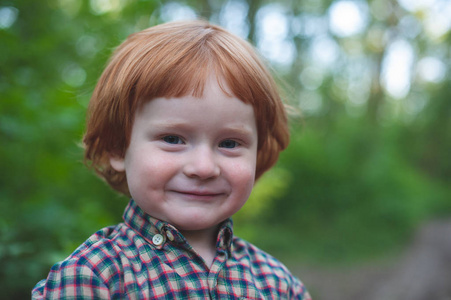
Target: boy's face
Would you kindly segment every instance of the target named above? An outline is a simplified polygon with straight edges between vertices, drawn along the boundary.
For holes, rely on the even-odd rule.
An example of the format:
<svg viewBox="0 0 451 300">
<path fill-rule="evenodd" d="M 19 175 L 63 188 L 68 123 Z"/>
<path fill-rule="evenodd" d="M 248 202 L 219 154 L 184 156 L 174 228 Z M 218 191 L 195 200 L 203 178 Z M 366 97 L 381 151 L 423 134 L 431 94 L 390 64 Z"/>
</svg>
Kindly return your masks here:
<svg viewBox="0 0 451 300">
<path fill-rule="evenodd" d="M 146 103 L 141 110 L 137 112 L 132 130 L 130 143 L 124 158 L 112 157 L 110 161 L 113 168 L 119 171 L 125 171 L 130 192 L 133 198 L 144 211 L 155 218 L 169 222 L 180 230 L 203 230 L 212 228 L 238 211 L 247 200 L 254 185 L 257 153 L 257 130 L 253 107 L 235 98 L 231 98 L 222 92 L 216 80 L 211 79 L 207 82 L 202 99 L 189 96 L 178 98 L 157 98 Z"/>
</svg>

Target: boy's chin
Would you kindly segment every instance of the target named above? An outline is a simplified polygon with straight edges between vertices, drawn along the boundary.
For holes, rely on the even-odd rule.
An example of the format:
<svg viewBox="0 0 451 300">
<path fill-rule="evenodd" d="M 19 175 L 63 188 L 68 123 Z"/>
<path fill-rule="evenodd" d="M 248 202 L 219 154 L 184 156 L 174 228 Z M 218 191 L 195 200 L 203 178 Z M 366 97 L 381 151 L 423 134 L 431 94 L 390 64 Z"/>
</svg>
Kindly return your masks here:
<svg viewBox="0 0 451 300">
<path fill-rule="evenodd" d="M 228 214 L 216 214 L 212 213 L 212 209 L 199 209 L 193 207 L 189 208 L 186 208 L 174 210 L 166 215 L 165 220 L 176 228 L 181 231 L 192 231 L 207 230 L 214 227 L 217 227 L 220 223 L 228 218 Z"/>
</svg>

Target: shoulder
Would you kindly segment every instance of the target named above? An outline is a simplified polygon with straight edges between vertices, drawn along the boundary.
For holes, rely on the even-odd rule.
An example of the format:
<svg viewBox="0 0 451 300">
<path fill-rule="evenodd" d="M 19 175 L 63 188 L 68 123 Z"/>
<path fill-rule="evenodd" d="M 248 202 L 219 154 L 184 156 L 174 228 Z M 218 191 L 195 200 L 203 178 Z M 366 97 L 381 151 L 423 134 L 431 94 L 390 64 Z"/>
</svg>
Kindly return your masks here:
<svg viewBox="0 0 451 300">
<path fill-rule="evenodd" d="M 105 263 L 118 259 L 120 253 L 124 247 L 130 246 L 130 241 L 127 236 L 127 230 L 123 224 L 119 224 L 115 226 L 106 227 L 98 231 L 91 236 L 81 245 L 67 258 L 63 261 L 55 265 L 52 269 L 80 264 L 88 266 L 92 269 L 103 272 L 105 268 Z"/>
<path fill-rule="evenodd" d="M 111 282 L 120 279 L 121 275 L 121 254 L 131 243 L 127 230 L 123 224 L 104 228 L 98 231 L 89 238 L 81 245 L 68 257 L 64 260 L 54 265 L 49 272 L 47 279 L 40 281 L 32 291 L 33 299 L 46 298 L 64 298 L 68 297 L 83 298 L 100 298 L 104 299 L 109 298 Z"/>
<path fill-rule="evenodd" d="M 233 242 L 233 257 L 241 264 L 243 264 L 249 267 L 256 282 L 262 286 L 270 286 L 273 291 L 277 291 L 280 295 L 284 295 L 290 299 L 300 299 L 307 300 L 311 299 L 309 294 L 301 281 L 297 277 L 293 275 L 285 265 L 277 259 L 254 245 L 238 237 L 234 237 Z"/>
<path fill-rule="evenodd" d="M 271 255 L 262 250 L 256 246 L 238 237 L 234 237 L 233 242 L 233 255 L 236 259 L 241 260 L 249 260 L 249 263 L 254 267 L 260 272 L 267 273 L 275 273 L 275 275 L 279 275 L 282 277 L 292 277 L 292 275 L 285 265 L 277 259 Z"/>
</svg>

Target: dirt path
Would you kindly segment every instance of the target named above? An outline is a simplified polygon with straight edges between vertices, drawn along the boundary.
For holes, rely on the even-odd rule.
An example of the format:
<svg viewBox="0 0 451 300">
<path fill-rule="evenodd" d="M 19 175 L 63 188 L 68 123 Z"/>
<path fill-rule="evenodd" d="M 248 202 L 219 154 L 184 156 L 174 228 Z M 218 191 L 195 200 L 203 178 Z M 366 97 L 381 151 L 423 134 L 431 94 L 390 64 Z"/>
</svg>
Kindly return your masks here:
<svg viewBox="0 0 451 300">
<path fill-rule="evenodd" d="M 390 261 L 376 262 L 354 267 L 334 269 L 323 269 L 312 267 L 302 267 L 294 268 L 293 272 L 300 277 L 308 288 L 314 300 L 427 300 L 451 300 L 451 220 L 444 221 L 433 221 L 421 227 L 409 248 L 398 257 Z"/>
</svg>

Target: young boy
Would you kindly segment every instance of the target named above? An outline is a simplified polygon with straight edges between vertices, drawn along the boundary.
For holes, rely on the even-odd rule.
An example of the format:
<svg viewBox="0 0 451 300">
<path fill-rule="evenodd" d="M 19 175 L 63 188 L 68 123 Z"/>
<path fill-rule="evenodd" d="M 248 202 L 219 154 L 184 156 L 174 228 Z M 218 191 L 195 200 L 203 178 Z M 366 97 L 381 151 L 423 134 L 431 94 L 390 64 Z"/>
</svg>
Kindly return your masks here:
<svg viewBox="0 0 451 300">
<path fill-rule="evenodd" d="M 303 285 L 277 260 L 251 244 L 233 235 L 231 218 L 247 201 L 256 180 L 276 162 L 280 151 L 287 146 L 289 138 L 286 115 L 275 84 L 270 74 L 249 44 L 221 28 L 202 21 L 164 23 L 131 35 L 115 52 L 96 86 L 90 103 L 86 134 L 84 138 L 86 159 L 113 188 L 131 198 L 124 214 L 124 223 L 99 230 L 65 260 L 53 266 L 47 279 L 39 282 L 32 292 L 33 298 L 135 299 L 311 299 Z"/>
</svg>

